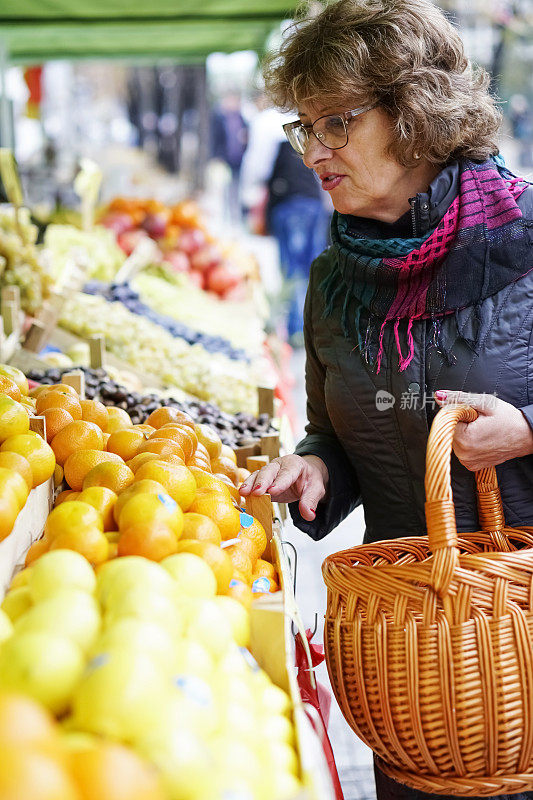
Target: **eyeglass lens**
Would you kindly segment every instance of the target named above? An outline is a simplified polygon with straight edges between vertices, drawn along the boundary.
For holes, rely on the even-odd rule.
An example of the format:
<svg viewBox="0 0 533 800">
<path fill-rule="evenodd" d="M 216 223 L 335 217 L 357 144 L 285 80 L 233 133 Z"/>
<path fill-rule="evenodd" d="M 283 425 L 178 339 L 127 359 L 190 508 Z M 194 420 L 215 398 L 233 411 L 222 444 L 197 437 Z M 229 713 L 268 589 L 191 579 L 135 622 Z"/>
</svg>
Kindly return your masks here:
<svg viewBox="0 0 533 800">
<path fill-rule="evenodd" d="M 313 126 L 313 132 L 317 139 L 325 146 L 331 149 L 338 149 L 344 147 L 347 143 L 347 131 L 345 123 L 341 116 L 334 115 L 324 117 L 316 121 Z M 300 125 L 290 129 L 288 133 L 289 142 L 296 151 L 302 155 L 304 154 L 306 149 L 309 135 L 307 129 Z"/>
</svg>

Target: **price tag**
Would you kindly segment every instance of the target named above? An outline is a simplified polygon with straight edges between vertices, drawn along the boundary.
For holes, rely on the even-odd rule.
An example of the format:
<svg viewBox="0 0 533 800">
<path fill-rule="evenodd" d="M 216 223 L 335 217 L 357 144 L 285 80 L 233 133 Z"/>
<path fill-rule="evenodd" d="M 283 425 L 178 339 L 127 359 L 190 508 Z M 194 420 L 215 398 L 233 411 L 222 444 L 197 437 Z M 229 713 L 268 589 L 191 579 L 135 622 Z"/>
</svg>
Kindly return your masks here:
<svg viewBox="0 0 533 800">
<path fill-rule="evenodd" d="M 74 181 L 74 190 L 81 199 L 82 215 L 82 226 L 85 231 L 90 231 L 94 225 L 94 220 L 95 208 L 102 181 L 102 172 L 99 166 L 93 160 L 83 157 L 80 161 L 80 169 Z"/>
<path fill-rule="evenodd" d="M 15 214 L 15 220 L 19 235 L 24 243 L 24 238 L 20 222 L 19 213 L 20 208 L 23 204 L 23 195 L 16 160 L 13 151 L 9 148 L 0 148 L 0 175 L 8 200 L 13 206 Z"/>
</svg>

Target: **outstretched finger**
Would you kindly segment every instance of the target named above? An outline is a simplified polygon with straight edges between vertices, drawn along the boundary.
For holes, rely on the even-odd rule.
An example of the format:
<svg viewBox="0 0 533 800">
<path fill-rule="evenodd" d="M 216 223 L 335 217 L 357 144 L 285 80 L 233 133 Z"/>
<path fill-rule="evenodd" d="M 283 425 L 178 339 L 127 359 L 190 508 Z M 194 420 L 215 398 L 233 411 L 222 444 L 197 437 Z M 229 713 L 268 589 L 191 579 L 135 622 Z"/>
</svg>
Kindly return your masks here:
<svg viewBox="0 0 533 800">
<path fill-rule="evenodd" d="M 294 484 L 300 475 L 301 471 L 301 465 L 292 465 L 288 466 L 282 465 L 270 488 L 271 493 L 274 493 L 278 494 L 284 492 Z"/>
<path fill-rule="evenodd" d="M 273 461 L 271 463 L 249 476 L 239 489 L 242 496 L 246 496 L 252 493 L 259 495 L 266 493 L 268 491 L 280 468 L 279 462 Z"/>
<path fill-rule="evenodd" d="M 301 516 L 308 521 L 313 521 L 316 516 L 316 509 L 318 504 L 323 498 L 325 494 L 324 485 L 318 479 L 312 478 L 306 485 L 300 498 L 299 509 Z"/>
</svg>

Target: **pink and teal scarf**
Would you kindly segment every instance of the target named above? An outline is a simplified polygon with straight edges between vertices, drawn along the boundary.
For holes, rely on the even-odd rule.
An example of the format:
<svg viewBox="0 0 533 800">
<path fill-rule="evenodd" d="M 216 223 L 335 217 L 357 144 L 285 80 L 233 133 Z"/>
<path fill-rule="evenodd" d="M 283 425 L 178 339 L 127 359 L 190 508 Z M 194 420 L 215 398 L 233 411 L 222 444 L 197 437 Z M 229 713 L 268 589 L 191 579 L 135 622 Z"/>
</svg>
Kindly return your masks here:
<svg viewBox="0 0 533 800">
<path fill-rule="evenodd" d="M 434 328 L 433 340 L 438 349 L 450 358 L 441 339 L 440 318 L 470 306 L 478 313 L 482 301 L 533 269 L 533 242 L 531 236 L 531 222 L 524 220 L 516 201 L 529 184 L 523 179 L 515 177 L 495 158 L 482 163 L 463 161 L 460 167 L 459 193 L 435 228 L 424 237 L 416 239 L 372 239 L 356 237 L 349 229 L 349 218 L 334 212 L 332 224 L 332 244 L 336 257 L 336 266 L 320 286 L 325 298 L 324 318 L 330 316 L 342 297 L 341 326 L 346 337 L 354 335 L 365 361 L 379 372 L 382 366 L 384 338 L 387 327 L 392 325 L 398 354 L 400 372 L 406 369 L 414 356 L 413 322 L 418 319 L 432 319 Z M 465 338 L 474 349 L 477 342 Z"/>
</svg>

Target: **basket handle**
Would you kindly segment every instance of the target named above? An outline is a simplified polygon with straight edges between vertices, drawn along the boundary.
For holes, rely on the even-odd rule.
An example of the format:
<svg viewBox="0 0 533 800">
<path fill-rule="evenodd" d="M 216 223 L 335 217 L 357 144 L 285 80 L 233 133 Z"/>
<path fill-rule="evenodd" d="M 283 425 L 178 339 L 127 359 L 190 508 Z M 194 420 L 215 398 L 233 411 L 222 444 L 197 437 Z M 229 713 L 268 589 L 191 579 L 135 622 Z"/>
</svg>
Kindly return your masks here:
<svg viewBox="0 0 533 800">
<path fill-rule="evenodd" d="M 446 596 L 458 562 L 459 552 L 457 545 L 457 531 L 451 483 L 451 460 L 452 444 L 457 422 L 473 422 L 478 415 L 476 410 L 464 404 L 453 404 L 442 408 L 437 414 L 432 424 L 427 444 L 425 486 L 426 498 L 425 511 L 430 549 L 434 556 L 431 581 L 434 588 L 441 598 Z"/>
</svg>

